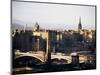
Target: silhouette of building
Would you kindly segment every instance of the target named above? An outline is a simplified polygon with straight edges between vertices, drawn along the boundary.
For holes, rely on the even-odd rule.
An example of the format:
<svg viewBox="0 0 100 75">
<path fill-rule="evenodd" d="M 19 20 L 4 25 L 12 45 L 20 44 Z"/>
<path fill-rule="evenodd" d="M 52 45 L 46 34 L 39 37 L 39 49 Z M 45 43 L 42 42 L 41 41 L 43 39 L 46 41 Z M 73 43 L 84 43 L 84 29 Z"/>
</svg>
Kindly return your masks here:
<svg viewBox="0 0 100 75">
<path fill-rule="evenodd" d="M 81 18 L 81 16 L 79 19 L 78 30 L 81 30 L 82 29 Z"/>
<path fill-rule="evenodd" d="M 24 30 L 22 30 L 19 32 L 18 33 L 18 29 L 16 29 L 16 32 L 14 36 L 13 37 L 12 44 L 13 42 L 13 49 L 17 50 L 26 51 L 33 50 L 34 35 L 33 37 L 32 35 L 32 31 L 26 31 L 26 29 L 24 33 Z"/>
</svg>

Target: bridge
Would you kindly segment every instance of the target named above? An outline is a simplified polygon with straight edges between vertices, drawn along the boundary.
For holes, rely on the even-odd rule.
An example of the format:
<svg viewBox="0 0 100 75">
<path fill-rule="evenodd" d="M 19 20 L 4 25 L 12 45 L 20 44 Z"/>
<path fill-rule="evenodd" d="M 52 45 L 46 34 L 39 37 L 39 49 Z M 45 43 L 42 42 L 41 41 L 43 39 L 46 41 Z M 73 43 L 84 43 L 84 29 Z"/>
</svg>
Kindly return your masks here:
<svg viewBox="0 0 100 75">
<path fill-rule="evenodd" d="M 52 53 L 51 56 L 51 60 L 55 59 L 59 60 L 63 60 L 62 59 L 66 61 L 66 63 L 71 63 L 71 58 L 72 60 L 71 56 L 67 55 L 63 53 L 54 53 L 56 54 Z"/>
<path fill-rule="evenodd" d="M 17 59 L 18 58 L 27 56 L 35 58 L 39 60 L 44 63 L 45 61 L 45 54 L 44 56 L 45 53 L 41 51 L 34 52 L 30 51 L 28 52 L 24 52 L 16 51 L 15 54 L 15 58 L 13 59 Z"/>
<path fill-rule="evenodd" d="M 43 63 L 45 63 L 47 60 L 47 55 L 45 55 L 46 53 L 42 51 L 36 51 L 38 52 L 33 51 L 25 52 L 16 51 L 15 54 L 15 59 L 14 57 L 15 60 L 21 57 L 25 57 L 26 56 L 35 58 L 39 60 Z M 63 53 L 51 53 L 51 60 L 55 59 L 60 60 L 62 59 L 67 61 L 65 62 L 67 63 L 71 63 L 72 62 L 72 58 L 71 55 L 67 55 Z M 79 55 L 79 61 L 80 63 L 83 62 L 87 61 L 87 56 L 85 55 Z"/>
<path fill-rule="evenodd" d="M 47 59 L 47 56 L 45 56 L 45 52 L 41 51 L 33 52 L 35 51 L 24 52 L 16 51 L 15 54 L 15 59 L 14 57 L 15 60 L 21 57 L 23 57 L 27 56 L 35 58 L 39 60 L 43 63 L 45 63 Z M 66 60 L 70 60 L 69 62 L 71 62 L 71 58 L 71 56 L 68 56 L 62 53 L 57 53 L 55 54 L 51 53 L 51 60 L 54 59 L 58 59 L 59 60 L 63 59 Z"/>
</svg>

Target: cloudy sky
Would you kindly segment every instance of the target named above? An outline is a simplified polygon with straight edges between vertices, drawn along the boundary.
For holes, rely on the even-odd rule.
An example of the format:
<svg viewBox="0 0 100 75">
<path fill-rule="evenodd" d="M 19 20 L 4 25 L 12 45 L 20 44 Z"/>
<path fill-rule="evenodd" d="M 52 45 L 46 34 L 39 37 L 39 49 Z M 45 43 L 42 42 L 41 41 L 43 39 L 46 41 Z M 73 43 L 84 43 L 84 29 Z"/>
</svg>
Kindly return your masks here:
<svg viewBox="0 0 100 75">
<path fill-rule="evenodd" d="M 28 26 L 32 26 L 32 28 L 37 21 L 38 23 L 39 24 L 41 28 L 50 29 L 58 29 L 62 30 L 69 29 L 77 29 L 78 27 L 79 19 L 81 16 L 82 27 L 85 29 L 94 29 L 95 27 L 95 7 L 93 6 L 84 6 L 74 5 L 70 5 L 54 4 L 39 3 L 27 2 L 21 2 L 13 1 L 12 4 L 12 23 L 15 24 L 17 23 L 18 24 L 25 26 L 27 24 Z"/>
</svg>

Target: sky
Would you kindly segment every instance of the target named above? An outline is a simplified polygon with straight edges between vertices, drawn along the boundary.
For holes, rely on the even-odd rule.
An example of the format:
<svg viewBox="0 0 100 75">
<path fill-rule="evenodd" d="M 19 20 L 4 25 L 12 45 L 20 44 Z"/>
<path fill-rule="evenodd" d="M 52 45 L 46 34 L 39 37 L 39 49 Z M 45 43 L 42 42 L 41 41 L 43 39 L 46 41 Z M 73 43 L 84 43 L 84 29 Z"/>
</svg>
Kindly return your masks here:
<svg viewBox="0 0 100 75">
<path fill-rule="evenodd" d="M 38 24 L 39 24 L 41 28 L 48 29 L 52 29 L 56 30 L 57 29 L 61 30 L 76 29 L 78 28 L 79 20 L 80 16 L 81 18 L 82 28 L 85 29 L 95 29 L 95 7 L 93 6 L 87 6 L 73 5 L 69 5 L 65 4 L 67 5 L 59 4 L 51 4 L 41 3 L 27 2 L 23 2 L 13 1 L 12 4 L 12 24 L 19 24 L 25 26 L 27 23 L 27 26 L 34 27 L 35 23 L 38 22 Z"/>
</svg>

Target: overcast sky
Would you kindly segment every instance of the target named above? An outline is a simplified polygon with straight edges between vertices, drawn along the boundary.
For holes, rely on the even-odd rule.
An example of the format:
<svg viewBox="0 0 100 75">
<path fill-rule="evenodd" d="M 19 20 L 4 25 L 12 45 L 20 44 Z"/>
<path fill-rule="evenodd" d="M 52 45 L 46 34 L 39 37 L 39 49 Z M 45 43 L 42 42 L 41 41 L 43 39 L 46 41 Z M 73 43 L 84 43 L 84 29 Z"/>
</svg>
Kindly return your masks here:
<svg viewBox="0 0 100 75">
<path fill-rule="evenodd" d="M 12 4 L 12 23 L 14 24 L 18 23 L 17 24 L 25 25 L 27 24 L 29 26 L 34 26 L 34 25 L 37 21 L 38 23 L 39 24 L 41 28 L 52 29 L 59 29 L 63 30 L 68 29 L 66 30 L 71 29 L 76 29 L 78 28 L 79 18 L 80 17 L 81 17 L 82 27 L 85 29 L 94 29 L 95 27 L 95 7 L 93 6 L 84 6 L 74 5 L 70 5 L 54 4 L 39 3 L 27 2 L 19 2 L 13 1 Z"/>
</svg>

